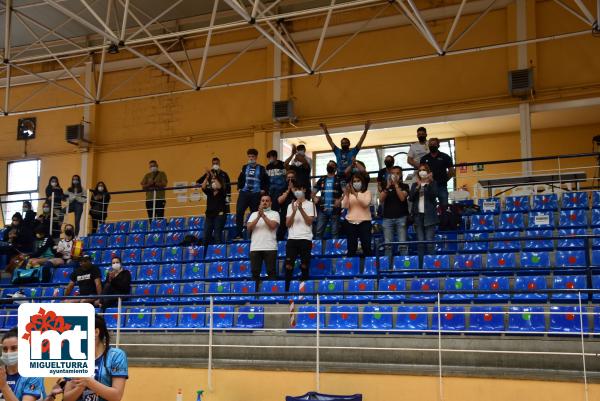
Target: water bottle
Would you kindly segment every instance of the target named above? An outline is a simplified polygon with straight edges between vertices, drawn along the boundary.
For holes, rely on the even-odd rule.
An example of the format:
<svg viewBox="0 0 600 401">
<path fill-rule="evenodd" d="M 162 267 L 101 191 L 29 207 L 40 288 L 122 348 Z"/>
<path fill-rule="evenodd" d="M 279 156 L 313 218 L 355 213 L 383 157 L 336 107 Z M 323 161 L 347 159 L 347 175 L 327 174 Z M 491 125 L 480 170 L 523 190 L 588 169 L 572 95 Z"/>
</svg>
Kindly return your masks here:
<svg viewBox="0 0 600 401">
<path fill-rule="evenodd" d="M 176 397 L 176 401 L 183 401 L 183 397 L 182 390 L 180 389 L 178 389 Z"/>
</svg>

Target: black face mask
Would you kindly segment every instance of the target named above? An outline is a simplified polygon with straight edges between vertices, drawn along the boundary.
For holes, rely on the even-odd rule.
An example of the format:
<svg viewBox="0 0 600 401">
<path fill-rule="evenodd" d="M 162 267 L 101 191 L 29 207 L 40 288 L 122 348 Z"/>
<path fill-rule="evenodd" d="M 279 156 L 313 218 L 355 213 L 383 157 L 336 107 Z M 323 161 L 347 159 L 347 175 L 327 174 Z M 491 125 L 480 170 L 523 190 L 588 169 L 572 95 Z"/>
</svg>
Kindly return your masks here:
<svg viewBox="0 0 600 401">
<path fill-rule="evenodd" d="M 418 141 L 421 143 L 425 143 L 427 137 L 425 136 L 418 136 Z"/>
<path fill-rule="evenodd" d="M 85 262 L 81 262 L 80 265 L 82 269 L 86 270 L 90 269 L 92 265 L 91 262 L 87 261 L 83 261 Z"/>
<path fill-rule="evenodd" d="M 336 168 L 332 166 L 327 166 L 326 169 L 329 174 L 330 172 L 330 174 L 335 172 Z"/>
<path fill-rule="evenodd" d="M 74 235 L 74 230 L 70 229 L 68 229 L 64 231 L 65 235 L 68 236 L 73 237 Z"/>
<path fill-rule="evenodd" d="M 389 168 L 393 167 L 394 163 L 394 161 L 392 160 L 387 159 L 384 163 L 387 168 Z"/>
<path fill-rule="evenodd" d="M 349 150 L 350 146 L 351 145 L 346 144 L 342 144 L 342 149 L 345 151 Z"/>
<path fill-rule="evenodd" d="M 438 151 L 439 147 L 439 146 L 432 145 L 434 146 L 429 146 L 429 148 L 430 152 L 434 153 Z"/>
</svg>

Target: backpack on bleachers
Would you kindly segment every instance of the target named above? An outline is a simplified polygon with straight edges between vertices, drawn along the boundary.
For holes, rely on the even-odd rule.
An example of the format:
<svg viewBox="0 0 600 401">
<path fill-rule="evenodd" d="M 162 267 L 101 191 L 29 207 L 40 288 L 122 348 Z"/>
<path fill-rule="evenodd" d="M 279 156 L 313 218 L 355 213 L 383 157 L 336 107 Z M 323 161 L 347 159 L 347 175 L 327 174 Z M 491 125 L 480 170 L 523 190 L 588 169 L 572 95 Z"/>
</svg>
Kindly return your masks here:
<svg viewBox="0 0 600 401">
<path fill-rule="evenodd" d="M 440 222 L 439 227 L 439 231 L 457 231 L 463 228 L 463 221 L 462 217 L 464 213 L 465 205 L 456 203 L 447 206 L 446 210 L 441 210 L 439 217 Z"/>
<path fill-rule="evenodd" d="M 43 264 L 45 265 L 34 267 L 20 267 L 14 270 L 12 278 L 12 284 L 42 283 L 47 283 L 51 281 L 52 271 L 52 266 L 48 264 Z"/>
</svg>

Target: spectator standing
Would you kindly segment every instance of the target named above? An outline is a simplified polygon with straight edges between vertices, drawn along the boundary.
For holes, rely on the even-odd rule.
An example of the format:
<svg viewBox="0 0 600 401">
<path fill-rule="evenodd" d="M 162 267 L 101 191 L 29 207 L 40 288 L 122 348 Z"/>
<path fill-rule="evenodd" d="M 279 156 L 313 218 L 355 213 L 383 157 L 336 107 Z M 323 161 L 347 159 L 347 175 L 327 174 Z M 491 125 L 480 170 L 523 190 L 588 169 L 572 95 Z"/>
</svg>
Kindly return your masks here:
<svg viewBox="0 0 600 401">
<path fill-rule="evenodd" d="M 225 171 L 221 169 L 220 159 L 217 157 L 212 157 L 212 165 L 210 171 L 212 175 L 218 177 L 225 191 L 226 195 L 226 214 L 230 213 L 231 191 L 231 183 L 229 175 Z M 206 180 L 208 173 L 204 173 L 196 182 L 200 186 Z"/>
<path fill-rule="evenodd" d="M 346 186 L 342 200 L 342 207 L 349 209 L 345 221 L 345 228 L 348 239 L 348 257 L 356 256 L 358 244 L 359 238 L 364 256 L 372 256 L 371 239 L 371 217 L 370 206 L 372 199 L 372 195 L 368 188 L 369 179 L 365 172 L 360 172 L 353 175 L 351 185 Z"/>
<path fill-rule="evenodd" d="M 67 190 L 65 196 L 67 200 L 68 204 L 68 209 L 69 213 L 74 213 L 75 221 L 75 236 L 78 237 L 80 230 L 81 219 L 86 201 L 86 195 L 83 190 L 81 183 L 81 179 L 79 175 L 73 175 L 71 185 Z"/>
<path fill-rule="evenodd" d="M 292 203 L 295 199 L 293 192 L 293 182 L 295 182 L 296 173 L 292 170 L 288 170 L 286 173 L 286 182 L 287 188 L 279 197 L 276 201 L 279 205 L 280 219 L 280 224 L 277 233 L 277 237 L 278 241 L 284 240 L 287 232 L 287 225 L 285 224 L 287 213 L 288 206 Z"/>
<path fill-rule="evenodd" d="M 300 257 L 301 280 L 304 281 L 308 280 L 313 236 L 312 225 L 316 213 L 314 203 L 306 198 L 306 189 L 299 182 L 293 182 L 292 187 L 295 200 L 290 203 L 287 209 L 286 220 L 286 224 L 288 228 L 288 239 L 286 245 L 285 270 L 285 285 L 286 291 L 289 291 L 290 283 L 293 277 L 293 270 L 297 258 Z"/>
<path fill-rule="evenodd" d="M 92 233 L 96 233 L 98 228 L 98 224 L 104 224 L 106 220 L 108 208 L 111 198 L 110 192 L 104 182 L 99 181 L 94 189 L 91 193 L 90 208 L 90 214 L 92 221 Z"/>
<path fill-rule="evenodd" d="M 266 171 L 269 178 L 269 194 L 272 201 L 272 209 L 278 212 L 280 209 L 279 204 L 277 200 L 281 194 L 287 189 L 286 178 L 286 169 L 284 163 L 278 159 L 278 154 L 276 150 L 270 150 L 267 154 L 268 163 L 266 167 Z"/>
<path fill-rule="evenodd" d="M 52 238 L 57 239 L 60 237 L 61 228 L 61 224 L 56 217 L 56 215 L 52 215 L 51 211 L 52 213 L 50 202 L 45 201 L 42 207 L 42 213 L 38 215 L 36 219 L 37 223 L 36 228 L 41 226 L 46 233 L 50 233 L 50 225 L 52 221 Z"/>
<path fill-rule="evenodd" d="M 350 148 L 350 140 L 347 138 L 342 138 L 341 143 L 340 142 L 341 148 L 337 147 L 330 136 L 328 129 L 325 123 L 321 123 L 320 125 L 326 136 L 326 138 L 331 148 L 335 155 L 338 169 L 338 175 L 342 181 L 342 185 L 344 187 L 349 178 L 345 175 L 347 169 L 354 161 L 362 146 L 368 132 L 371 126 L 371 121 L 367 121 L 365 124 L 365 128 L 355 148 Z"/>
<path fill-rule="evenodd" d="M 277 273 L 276 269 L 277 261 L 277 239 L 276 237 L 277 229 L 280 223 L 280 217 L 279 213 L 271 209 L 272 202 L 269 195 L 262 195 L 258 211 L 251 214 L 247 224 L 247 230 L 251 234 L 250 253 L 250 261 L 253 280 L 257 283 L 256 287 L 258 292 L 263 261 L 266 266 L 268 278 L 272 280 L 276 279 Z"/>
<path fill-rule="evenodd" d="M 314 189 L 315 194 L 313 200 L 319 209 L 317 220 L 316 235 L 317 239 L 323 239 L 326 227 L 330 225 L 332 238 L 338 238 L 339 232 L 339 226 L 341 210 L 341 204 L 342 190 L 339 178 L 336 173 L 337 171 L 337 163 L 331 159 L 326 166 L 327 174 L 318 180 Z M 319 198 L 315 195 L 319 193 Z"/>
<path fill-rule="evenodd" d="M 49 180 L 48 184 L 45 190 L 46 200 L 53 209 L 53 221 L 57 221 L 60 229 L 62 225 L 64 218 L 64 213 L 62 207 L 62 202 L 65 198 L 63 190 L 60 185 L 58 178 L 56 176 L 52 176 Z M 61 231 L 55 234 L 57 238 Z"/>
<path fill-rule="evenodd" d="M 141 182 L 142 189 L 146 190 L 146 206 L 148 218 L 151 222 L 155 218 L 163 218 L 166 204 L 165 193 L 165 189 L 168 183 L 167 175 L 158 169 L 158 164 L 155 160 L 149 161 L 149 167 L 150 171 L 146 173 Z"/>
<path fill-rule="evenodd" d="M 393 166 L 387 178 L 381 185 L 383 186 L 380 192 L 380 202 L 383 206 L 383 221 L 382 223 L 385 243 L 393 242 L 395 234 L 398 242 L 407 241 L 407 219 L 409 211 L 408 208 L 408 199 L 409 187 L 402 182 L 402 169 L 398 166 Z M 393 246 L 386 246 L 386 256 L 392 256 L 393 250 Z M 406 244 L 400 247 L 403 254 L 406 254 Z"/>
<path fill-rule="evenodd" d="M 296 180 L 298 184 L 308 189 L 306 196 L 310 198 L 311 179 L 310 181 L 311 167 L 311 159 L 306 156 L 306 149 L 305 145 L 301 144 L 299 146 L 293 145 L 291 154 L 285 162 L 284 165 L 287 170 L 292 170 L 295 172 Z"/>
<path fill-rule="evenodd" d="M 384 160 L 385 167 L 379 170 L 377 178 L 378 188 L 379 193 L 380 192 L 389 185 L 389 177 L 392 173 L 392 169 L 394 168 L 395 158 L 391 155 L 387 155 Z"/>
<path fill-rule="evenodd" d="M 410 147 L 408 153 L 407 158 L 407 162 L 416 169 L 418 169 L 421 163 L 421 158 L 430 152 L 427 143 L 427 131 L 425 127 L 419 127 L 417 130 L 417 136 L 418 142 L 413 143 Z"/>
<path fill-rule="evenodd" d="M 264 167 L 257 163 L 258 151 L 255 149 L 248 149 L 247 153 L 248 161 L 243 167 L 238 179 L 238 187 L 239 193 L 236 208 L 236 224 L 237 232 L 235 240 L 241 240 L 242 238 L 244 223 L 244 214 L 248 208 L 252 213 L 258 210 L 261 195 L 267 193 L 269 189 L 269 178 Z"/>
<path fill-rule="evenodd" d="M 414 222 L 414 226 L 417 236 L 417 241 L 433 241 L 436 228 L 439 222 L 436 208 L 437 204 L 438 190 L 437 184 L 433 179 L 431 172 L 427 164 L 421 164 L 417 173 L 416 181 L 412 184 L 409 195 L 409 199 L 412 204 L 412 214 Z M 425 248 L 424 244 L 418 244 L 419 264 L 422 267 L 423 257 L 425 252 Z M 434 250 L 434 244 L 427 244 L 427 251 L 430 255 Z"/>
<path fill-rule="evenodd" d="M 440 140 L 436 138 L 431 138 L 429 141 L 429 148 L 430 152 L 421 158 L 421 163 L 428 165 L 433 177 L 433 181 L 435 181 L 437 185 L 439 203 L 444 209 L 448 204 L 448 195 L 447 182 L 454 176 L 455 172 L 453 165 L 452 158 L 446 153 L 439 151 Z"/>
<path fill-rule="evenodd" d="M 223 243 L 223 231 L 226 223 L 227 213 L 227 196 L 221 180 L 214 170 L 208 170 L 201 187 L 207 198 L 206 216 L 204 228 L 204 245 Z"/>
</svg>

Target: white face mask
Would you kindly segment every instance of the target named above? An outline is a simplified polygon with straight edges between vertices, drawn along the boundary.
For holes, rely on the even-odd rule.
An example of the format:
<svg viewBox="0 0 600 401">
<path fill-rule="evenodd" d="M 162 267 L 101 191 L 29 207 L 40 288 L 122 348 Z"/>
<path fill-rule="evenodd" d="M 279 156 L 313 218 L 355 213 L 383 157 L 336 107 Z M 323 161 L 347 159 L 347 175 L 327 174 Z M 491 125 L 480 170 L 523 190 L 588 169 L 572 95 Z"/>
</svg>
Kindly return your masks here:
<svg viewBox="0 0 600 401">
<path fill-rule="evenodd" d="M 217 164 L 213 164 L 212 167 L 213 170 L 218 171 L 220 168 L 221 167 Z"/>
<path fill-rule="evenodd" d="M 78 180 L 73 180 L 72 183 L 74 185 L 79 185 L 80 183 L 80 181 Z"/>
<path fill-rule="evenodd" d="M 7 352 L 5 353 L 3 352 L 0 358 L 3 363 L 7 366 L 13 366 L 17 364 L 18 362 L 18 352 Z"/>
<path fill-rule="evenodd" d="M 103 186 L 99 186 L 98 188 L 98 192 L 99 190 L 100 192 L 104 191 L 105 188 Z"/>
<path fill-rule="evenodd" d="M 50 212 L 50 208 L 43 208 L 43 213 L 49 213 Z"/>
<path fill-rule="evenodd" d="M 256 163 L 257 162 L 253 159 L 248 159 L 248 164 L 252 165 Z"/>
<path fill-rule="evenodd" d="M 295 161 L 294 164 L 294 165 L 299 167 L 300 166 L 303 164 L 299 161 Z"/>
<path fill-rule="evenodd" d="M 121 269 L 121 264 L 119 263 L 113 263 L 112 266 L 112 270 L 117 271 Z"/>
<path fill-rule="evenodd" d="M 154 166 L 152 166 L 151 168 L 150 166 L 150 171 L 153 172 L 153 173 L 158 171 L 158 167 Z"/>
<path fill-rule="evenodd" d="M 57 182 L 53 181 L 49 184 L 53 187 L 56 187 L 58 185 Z"/>
<path fill-rule="evenodd" d="M 215 190 L 218 189 L 218 184 L 216 182 L 212 182 L 214 183 L 211 183 L 211 188 Z"/>
<path fill-rule="evenodd" d="M 358 191 L 360 191 L 362 188 L 362 183 L 360 182 L 353 182 L 353 184 L 352 184 L 354 189 Z"/>
<path fill-rule="evenodd" d="M 419 171 L 419 177 L 422 178 L 426 178 L 428 176 L 428 172 L 423 170 Z"/>
<path fill-rule="evenodd" d="M 298 199 L 302 198 L 304 197 L 304 193 L 305 192 L 297 190 L 299 191 L 294 191 L 294 196 Z"/>
<path fill-rule="evenodd" d="M 298 150 L 297 153 L 299 155 L 303 155 L 301 156 L 305 155 L 305 151 L 303 150 Z"/>
</svg>

